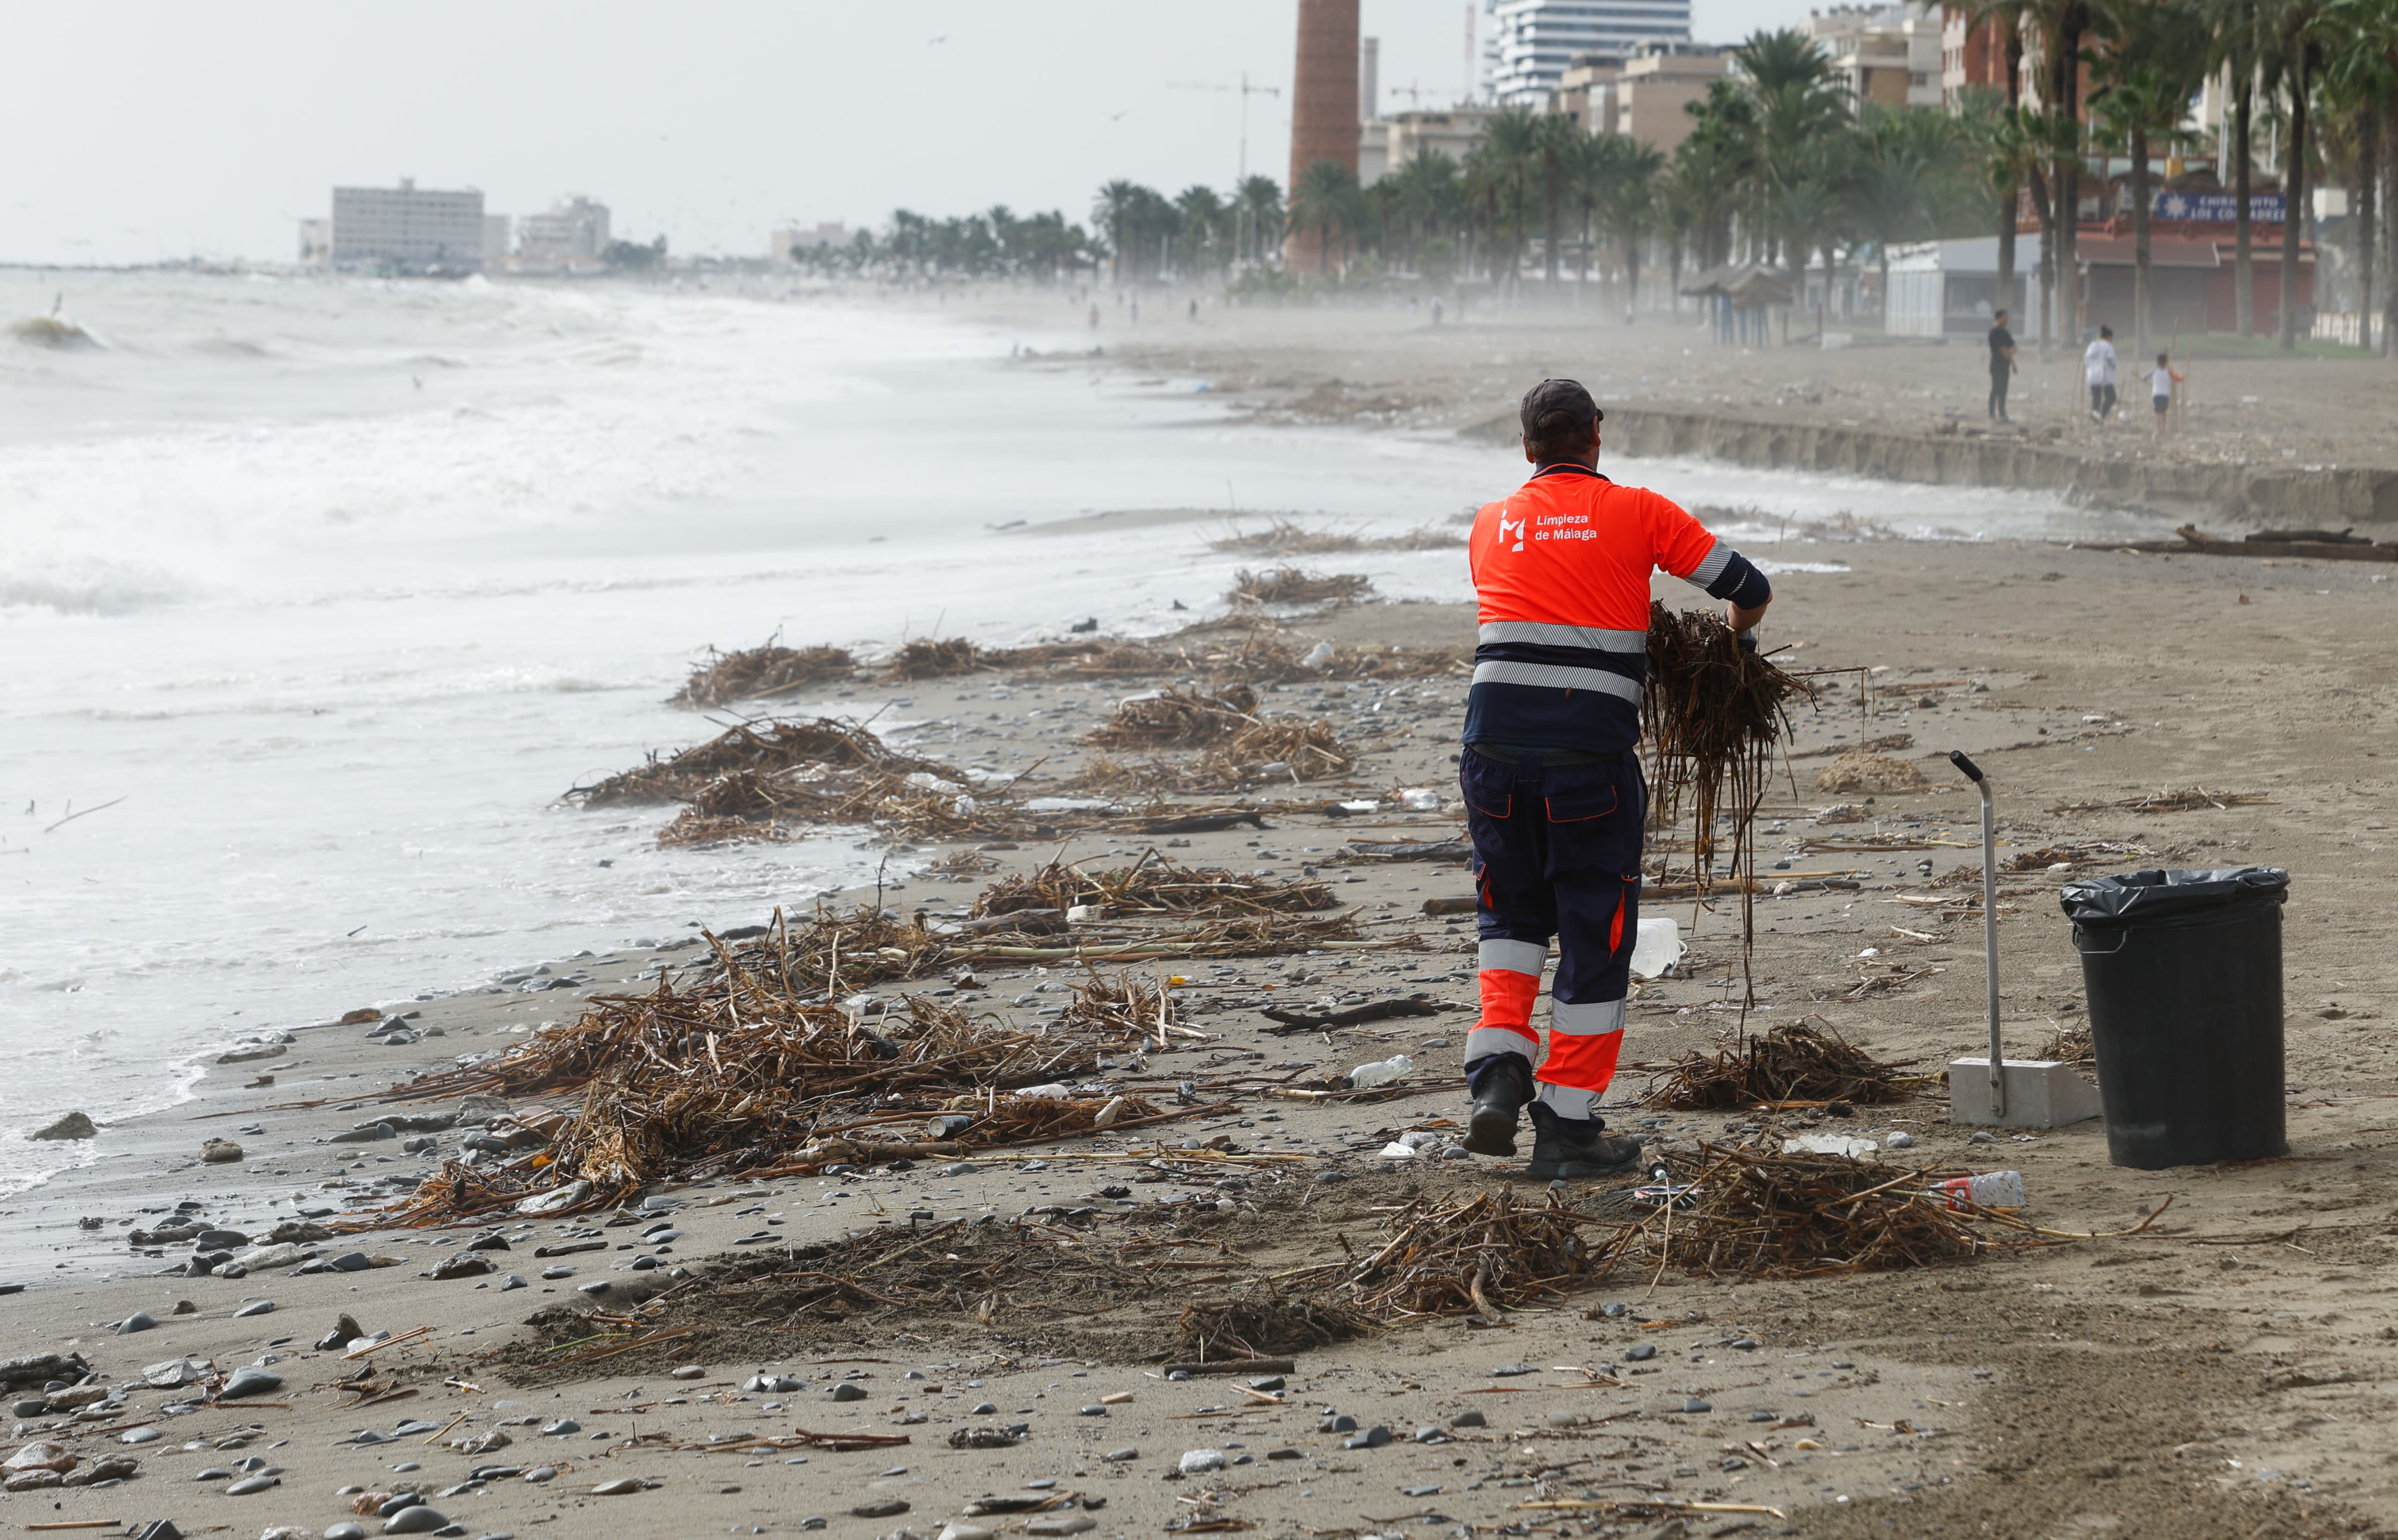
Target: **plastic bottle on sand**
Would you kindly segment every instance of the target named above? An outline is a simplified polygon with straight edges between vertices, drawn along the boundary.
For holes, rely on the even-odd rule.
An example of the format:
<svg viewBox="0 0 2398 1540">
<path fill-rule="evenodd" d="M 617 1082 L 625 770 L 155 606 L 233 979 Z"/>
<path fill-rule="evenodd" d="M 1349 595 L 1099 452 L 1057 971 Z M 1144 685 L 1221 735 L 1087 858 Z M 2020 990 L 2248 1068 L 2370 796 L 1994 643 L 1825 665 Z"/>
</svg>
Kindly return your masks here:
<svg viewBox="0 0 2398 1540">
<path fill-rule="evenodd" d="M 1400 1054 L 1384 1060 L 1357 1066 L 1349 1073 L 1347 1078 L 1350 1088 L 1363 1089 L 1394 1081 L 1413 1069 L 1413 1062 L 1407 1055 Z"/>
</svg>

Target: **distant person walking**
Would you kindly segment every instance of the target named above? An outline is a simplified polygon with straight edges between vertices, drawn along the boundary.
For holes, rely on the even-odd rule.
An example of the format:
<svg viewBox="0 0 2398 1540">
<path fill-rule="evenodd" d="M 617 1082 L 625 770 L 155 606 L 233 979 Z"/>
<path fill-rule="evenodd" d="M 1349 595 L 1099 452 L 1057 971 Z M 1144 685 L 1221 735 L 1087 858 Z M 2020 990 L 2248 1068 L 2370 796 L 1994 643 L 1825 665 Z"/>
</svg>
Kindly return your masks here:
<svg viewBox="0 0 2398 1540">
<path fill-rule="evenodd" d="M 1994 316 L 1993 325 L 1987 335 L 1989 353 L 1990 389 L 1988 400 L 1988 416 L 1995 421 L 2008 422 L 2007 399 L 2011 377 L 2015 368 L 2016 342 L 2007 324 L 2012 312 L 2001 308 Z"/>
<path fill-rule="evenodd" d="M 2097 339 L 2090 344 L 2084 354 L 2085 380 L 2090 391 L 2092 421 L 2102 424 L 2109 418 L 2117 402 L 2117 356 L 2113 344 L 2111 328 L 2102 326 Z"/>
<path fill-rule="evenodd" d="M 2151 390 L 2155 437 L 2162 439 L 2166 429 L 2167 420 L 2172 404 L 2174 385 L 2186 381 L 2187 375 L 2171 368 L 2168 354 L 2162 352 L 2156 356 L 2156 367 L 2151 372 Z"/>
<path fill-rule="evenodd" d="M 1100 308 L 1094 301 L 1089 306 L 1088 317 L 1089 328 L 1095 331 L 1098 329 L 1100 324 Z"/>
<path fill-rule="evenodd" d="M 1441 324 L 1443 317 L 1443 304 L 1441 300 L 1435 296 L 1431 304 L 1431 324 L 1436 327 Z"/>
</svg>

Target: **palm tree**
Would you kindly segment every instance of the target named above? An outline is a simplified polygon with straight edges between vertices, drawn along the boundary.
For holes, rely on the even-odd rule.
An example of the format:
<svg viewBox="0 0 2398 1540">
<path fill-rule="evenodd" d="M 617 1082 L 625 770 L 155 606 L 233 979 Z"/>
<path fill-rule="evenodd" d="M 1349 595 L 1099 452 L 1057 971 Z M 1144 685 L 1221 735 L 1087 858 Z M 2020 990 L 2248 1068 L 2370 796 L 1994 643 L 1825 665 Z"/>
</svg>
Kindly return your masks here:
<svg viewBox="0 0 2398 1540">
<path fill-rule="evenodd" d="M 2112 47 L 2101 61 L 2099 87 L 2091 102 L 2107 132 L 2126 145 L 2131 167 L 2135 262 L 2134 326 L 2137 356 L 2147 356 L 2152 331 L 2149 152 L 2159 142 L 2170 146 L 2180 136 L 2180 125 L 2204 71 L 2204 39 L 2201 19 L 2191 0 L 2155 0 L 2148 6 L 2121 7 L 2113 16 Z"/>
<path fill-rule="evenodd" d="M 1828 53 L 1818 40 L 1791 28 L 1774 32 L 1758 31 L 1733 49 L 1734 63 L 1755 105 L 1756 165 L 1755 213 L 1767 238 L 1761 255 L 1771 261 L 1786 234 L 1772 217 L 1779 188 L 1803 179 L 1797 161 L 1814 142 L 1837 129 L 1850 119 L 1850 106 Z"/>
<path fill-rule="evenodd" d="M 1262 262 L 1269 250 L 1279 250 L 1285 228 L 1285 209 L 1281 187 L 1271 177 L 1252 174 L 1241 182 L 1235 193 L 1235 202 L 1247 229 L 1248 244 L 1245 253 L 1250 261 Z"/>
<path fill-rule="evenodd" d="M 1827 141 L 1848 151 L 1848 164 L 1830 179 L 1844 194 L 1862 233 L 1876 242 L 1886 326 L 1889 288 L 1889 249 L 1893 244 L 1925 237 L 1940 228 L 1945 205 L 1955 202 L 1949 168 L 1957 162 L 1963 140 L 1960 120 L 1944 114 L 1868 106 L 1854 134 Z"/>
<path fill-rule="evenodd" d="M 1333 231 L 1348 232 L 1355 228 L 1359 188 L 1354 173 L 1336 161 L 1322 159 L 1311 164 L 1296 182 L 1290 202 L 1290 219 L 1300 228 L 1314 227 L 1319 240 L 1319 272 L 1328 275 Z"/>
<path fill-rule="evenodd" d="M 1599 186 L 1598 212 L 1601 225 L 1620 247 L 1626 283 L 1623 310 L 1627 316 L 1637 310 L 1640 243 L 1652 227 L 1657 199 L 1657 183 L 1665 157 L 1651 145 L 1618 132 L 1597 138 L 1595 179 Z"/>
<path fill-rule="evenodd" d="M 1183 241 L 1183 259 L 1188 273 L 1193 276 L 1217 263 L 1209 263 L 1207 248 L 1212 238 L 1219 235 L 1225 203 L 1216 192 L 1202 184 L 1193 184 L 1174 199 Z"/>
<path fill-rule="evenodd" d="M 1998 276 L 1993 309 L 2014 306 L 2019 188 L 2033 188 L 2035 207 L 2045 226 L 2049 214 L 2041 168 L 2046 157 L 2047 128 L 2040 115 L 2016 104 L 2000 109 L 1985 128 L 1987 173 L 1999 207 Z"/>
<path fill-rule="evenodd" d="M 1112 280 L 1116 287 L 1121 288 L 1125 280 L 1125 259 L 1126 238 L 1140 194 L 1147 190 L 1127 180 L 1118 179 L 1105 183 L 1098 192 L 1092 211 L 1093 222 L 1106 231 L 1111 261 Z"/>
<path fill-rule="evenodd" d="M 1991 182 L 1998 200 L 1998 270 L 1994 308 L 2010 308 L 2014 302 L 2019 190 L 2037 169 L 2036 161 L 2013 153 L 2022 147 L 2018 115 L 2022 106 L 2023 11 L 2020 0 L 1973 0 L 1955 8 L 1961 13 L 1970 34 L 1989 25 L 1998 28 L 2004 54 L 2004 110 L 2009 115 L 1993 125 L 1994 136 L 2007 132 L 2011 123 L 2016 136 L 2003 155 L 1993 155 Z"/>
<path fill-rule="evenodd" d="M 2284 150 L 2283 250 L 2280 277 L 2278 346 L 2283 351 L 2295 351 L 2299 318 L 2297 294 L 2299 249 L 2308 197 L 2306 182 L 2310 143 L 2310 110 L 2324 17 L 2324 0 L 2280 0 L 2274 19 L 2281 37 L 2280 61 L 2289 116 Z"/>
<path fill-rule="evenodd" d="M 2324 20 L 2326 33 L 2350 40 L 2328 62 L 2324 82 L 2326 100 L 2345 118 L 2353 154 L 2360 288 L 2359 312 L 2367 344 L 2378 286 L 2388 311 L 2380 348 L 2389 357 L 2393 342 L 2389 319 L 2398 319 L 2398 284 L 2381 284 L 2379 267 L 2388 245 L 2379 227 L 2391 211 L 2380 206 L 2379 186 L 2387 168 L 2384 141 L 2398 129 L 2398 0 L 2332 0 Z"/>
<path fill-rule="evenodd" d="M 1559 112 L 1540 115 L 1533 139 L 1533 169 L 1541 185 L 1544 215 L 1544 282 L 1553 302 L 1559 283 L 1560 207 L 1571 182 L 1572 166 L 1580 146 L 1590 140 L 1576 121 Z"/>
<path fill-rule="evenodd" d="M 1810 257 L 1819 250 L 1824 259 L 1824 284 L 1816 306 L 1817 336 L 1823 336 L 1829 293 L 1833 283 L 1835 248 L 1855 201 L 1853 180 L 1858 160 L 1852 133 L 1817 136 L 1784 157 L 1772 186 L 1772 216 L 1786 239 L 1793 265 L 1802 278 Z"/>
<path fill-rule="evenodd" d="M 1497 204 L 1507 207 L 1511 214 L 1507 245 L 1506 286 L 1512 293 L 1520 273 L 1526 231 L 1526 196 L 1541 155 L 1543 115 L 1524 107 L 1506 107 L 1489 119 L 1484 139 L 1476 148 L 1483 160 L 1483 172 Z"/>
<path fill-rule="evenodd" d="M 2232 122 L 2217 157 L 2230 160 L 2234 203 L 2235 287 L 2235 325 L 2239 335 L 2254 335 L 2252 181 L 2254 155 L 2254 106 L 2257 87 L 2274 54 L 2274 35 L 2267 16 L 2275 0 L 2207 0 L 2205 14 L 2209 67 L 2227 70 L 2232 92 Z"/>
</svg>

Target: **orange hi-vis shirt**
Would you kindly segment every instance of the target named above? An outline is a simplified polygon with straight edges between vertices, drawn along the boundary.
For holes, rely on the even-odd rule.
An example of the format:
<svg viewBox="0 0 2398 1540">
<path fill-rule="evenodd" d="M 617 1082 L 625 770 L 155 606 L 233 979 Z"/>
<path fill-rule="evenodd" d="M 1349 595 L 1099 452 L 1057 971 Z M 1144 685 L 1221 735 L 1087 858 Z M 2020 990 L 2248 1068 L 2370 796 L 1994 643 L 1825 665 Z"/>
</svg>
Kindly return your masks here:
<svg viewBox="0 0 2398 1540">
<path fill-rule="evenodd" d="M 1583 465 L 1569 462 L 1541 466 L 1516 493 L 1479 509 L 1469 541 L 1468 558 L 1479 605 L 1477 646 L 1463 740 L 1511 748 L 1608 753 L 1627 750 L 1638 741 L 1652 572 L 1660 569 L 1744 607 L 1760 606 L 1771 594 L 1765 575 L 1682 508 L 1653 491 L 1618 485 Z"/>
</svg>

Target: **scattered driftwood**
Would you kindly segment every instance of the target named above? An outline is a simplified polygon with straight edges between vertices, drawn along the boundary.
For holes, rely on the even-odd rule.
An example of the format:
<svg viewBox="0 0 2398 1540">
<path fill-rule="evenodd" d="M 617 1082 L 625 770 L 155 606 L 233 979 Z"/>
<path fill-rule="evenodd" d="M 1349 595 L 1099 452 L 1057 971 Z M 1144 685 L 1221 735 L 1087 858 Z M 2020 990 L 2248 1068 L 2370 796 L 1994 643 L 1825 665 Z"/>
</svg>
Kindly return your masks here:
<svg viewBox="0 0 2398 1540">
<path fill-rule="evenodd" d="M 2398 543 L 2373 544 L 2342 531 L 2301 530 L 2256 533 L 2237 541 L 2209 535 L 2188 524 L 2177 530 L 2177 541 L 2077 542 L 2074 548 L 2137 551 L 2157 554 L 2204 554 L 2216 556 L 2267 558 L 2307 558 L 2344 561 L 2398 561 Z"/>
<path fill-rule="evenodd" d="M 1026 875 L 1004 879 L 988 889 L 977 907 L 978 916 L 1034 908 L 1064 912 L 1077 908 L 1099 911 L 1098 917 L 1204 916 L 1302 912 L 1337 907 L 1328 886 L 1319 882 L 1246 877 L 1219 868 L 1182 868 L 1147 855 L 1132 866 L 1096 871 L 1054 861 Z"/>
<path fill-rule="evenodd" d="M 720 708 L 744 700 L 769 698 L 853 673 L 856 661 L 843 649 L 829 646 L 790 649 L 771 642 L 761 646 L 724 654 L 710 646 L 683 686 L 669 699 L 668 704 L 693 709 Z"/>
<path fill-rule="evenodd" d="M 1687 1055 L 1673 1065 L 1667 1076 L 1641 1098 L 1644 1105 L 1682 1110 L 1731 1110 L 1764 1104 L 1845 1102 L 1855 1104 L 1890 1104 L 1916 1095 L 1901 1064 L 1884 1063 L 1848 1044 L 1835 1032 L 1800 1022 L 1785 1024 L 1713 1056 Z"/>
<path fill-rule="evenodd" d="M 2200 787 L 2162 790 L 2125 800 L 2111 802 L 2086 802 L 2061 804 L 2049 809 L 2055 814 L 2122 810 L 2149 814 L 2183 812 L 2273 804 L 2275 799 L 2269 793 L 2217 791 Z"/>
<path fill-rule="evenodd" d="M 1462 838 L 1442 841 L 1350 841 L 1344 853 L 1352 858 L 1372 861 L 1422 861 L 1465 862 L 1473 854 L 1470 842 Z"/>
<path fill-rule="evenodd" d="M 1334 1029 L 1396 1018 L 1437 1015 L 1441 1007 L 1430 1000 L 1410 998 L 1373 1001 L 1363 1005 L 1334 1011 L 1312 1011 L 1268 1006 L 1260 1013 L 1280 1025 L 1264 1030 L 1278 1034 Z"/>
</svg>

